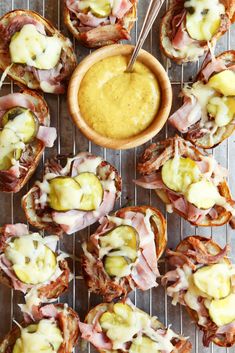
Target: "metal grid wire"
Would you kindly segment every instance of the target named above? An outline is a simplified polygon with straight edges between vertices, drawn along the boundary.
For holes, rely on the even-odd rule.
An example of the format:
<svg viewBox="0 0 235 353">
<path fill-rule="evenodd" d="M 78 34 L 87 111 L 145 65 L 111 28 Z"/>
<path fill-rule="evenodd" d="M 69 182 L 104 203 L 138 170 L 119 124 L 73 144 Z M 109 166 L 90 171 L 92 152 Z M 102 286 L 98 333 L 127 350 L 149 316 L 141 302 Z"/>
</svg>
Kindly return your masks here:
<svg viewBox="0 0 235 353">
<path fill-rule="evenodd" d="M 58 139 L 55 147 L 45 152 L 41 163 L 36 173 L 29 183 L 22 191 L 15 195 L 0 194 L 1 215 L 0 224 L 8 223 L 25 222 L 25 218 L 20 206 L 20 200 L 35 180 L 42 177 L 44 162 L 47 158 L 59 154 L 68 154 L 86 150 L 102 156 L 117 167 L 123 178 L 123 191 L 122 196 L 116 205 L 116 209 L 127 204 L 151 204 L 159 209 L 164 213 L 168 223 L 168 246 L 174 248 L 181 239 L 188 235 L 197 234 L 212 237 L 223 246 L 227 240 L 231 245 L 233 254 L 235 254 L 234 234 L 232 239 L 232 231 L 227 225 L 216 229 L 203 229 L 193 227 L 176 215 L 166 214 L 164 207 L 152 192 L 136 188 L 132 182 L 136 177 L 136 167 L 139 156 L 143 151 L 147 144 L 136 149 L 125 151 L 114 151 L 98 147 L 87 140 L 75 127 L 68 116 L 65 97 L 45 95 L 51 112 L 51 125 L 57 127 Z M 190 337 L 193 347 L 193 353 L 216 353 L 235 352 L 235 348 L 227 349 L 219 348 L 213 345 L 208 348 L 203 347 L 201 341 L 202 336 L 190 320 L 185 311 L 179 306 L 173 307 L 163 288 L 159 287 L 142 294 L 139 290 L 132 292 L 130 297 L 136 305 L 151 315 L 157 315 L 161 321 L 167 325 L 171 324 L 174 330 Z M 91 227 L 71 236 L 65 236 L 60 243 L 61 249 L 72 255 L 71 266 L 76 277 L 70 284 L 70 290 L 60 298 L 60 302 L 66 302 L 76 310 L 83 320 L 90 307 L 100 303 L 101 299 L 88 292 L 82 278 L 78 259 L 81 253 L 81 244 L 94 230 L 95 226 Z M 161 55 L 159 49 L 159 31 L 160 17 L 164 14 L 170 2 L 166 0 L 146 42 L 144 47 L 161 61 L 170 77 L 174 93 L 173 109 L 179 108 L 181 101 L 177 96 L 184 83 L 191 83 L 200 66 L 201 62 L 179 66 L 172 63 Z M 0 16 L 8 11 L 19 8 L 34 10 L 49 19 L 56 26 L 63 31 L 65 35 L 70 35 L 63 25 L 63 0 L 0 0 Z M 23 296 L 20 294 L 0 285 L 0 339 L 11 327 L 13 320 L 21 321 L 22 317 L 18 306 L 23 300 Z M 214 155 L 222 165 L 230 168 L 230 186 L 235 196 L 235 185 L 232 185 L 232 172 L 235 168 L 234 151 L 235 153 L 234 136 L 224 143 L 214 151 Z M 138 19 L 132 33 L 132 44 L 136 42 L 149 1 L 139 0 L 138 13 Z M 233 30 L 224 36 L 217 46 L 217 52 L 221 52 L 235 46 L 232 34 Z M 89 50 L 83 48 L 73 39 L 74 48 L 78 56 L 78 61 L 89 54 Z M 1 96 L 18 89 L 8 80 L 3 86 Z M 173 135 L 174 131 L 166 126 L 153 141 Z M 96 352 L 91 346 L 78 345 L 76 352 Z M 160 261 L 160 272 L 165 274 L 167 267 L 164 261 Z"/>
</svg>

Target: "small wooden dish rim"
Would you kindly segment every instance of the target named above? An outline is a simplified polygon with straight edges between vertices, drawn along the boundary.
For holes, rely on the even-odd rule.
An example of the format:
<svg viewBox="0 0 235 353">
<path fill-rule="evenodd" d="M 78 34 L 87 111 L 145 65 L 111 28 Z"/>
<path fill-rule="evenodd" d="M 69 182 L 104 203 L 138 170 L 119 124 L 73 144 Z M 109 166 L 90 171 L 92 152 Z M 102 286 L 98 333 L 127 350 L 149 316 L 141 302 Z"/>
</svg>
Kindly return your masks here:
<svg viewBox="0 0 235 353">
<path fill-rule="evenodd" d="M 149 127 L 136 136 L 124 139 L 115 139 L 103 136 L 92 129 L 83 118 L 80 112 L 78 101 L 78 91 L 83 78 L 88 70 L 97 62 L 108 57 L 118 55 L 131 55 L 135 46 L 129 45 L 115 44 L 101 48 L 88 55 L 76 68 L 70 80 L 68 91 L 68 108 L 73 121 L 86 137 L 94 143 L 103 147 L 114 149 L 127 149 L 136 147 L 143 144 L 155 136 L 163 127 L 169 115 L 172 103 L 172 90 L 169 78 L 163 67 L 158 60 L 145 50 L 141 50 L 138 57 L 138 60 L 144 63 L 148 67 L 149 67 L 156 76 L 161 90 L 161 103 L 158 111 L 153 121 Z"/>
</svg>

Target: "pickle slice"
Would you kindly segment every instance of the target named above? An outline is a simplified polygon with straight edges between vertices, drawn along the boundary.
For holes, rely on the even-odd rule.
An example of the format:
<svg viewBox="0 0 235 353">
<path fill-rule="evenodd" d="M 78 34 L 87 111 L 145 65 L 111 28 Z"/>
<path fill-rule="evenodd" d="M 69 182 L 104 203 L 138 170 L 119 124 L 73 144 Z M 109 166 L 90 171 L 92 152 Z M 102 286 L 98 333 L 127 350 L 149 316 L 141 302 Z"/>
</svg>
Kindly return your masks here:
<svg viewBox="0 0 235 353">
<path fill-rule="evenodd" d="M 79 209 L 85 211 L 89 211 L 96 210 L 100 205 L 103 199 L 103 187 L 99 179 L 95 174 L 89 172 L 85 172 L 80 174 L 76 177 L 74 179 L 82 189 L 82 196 L 80 202 Z"/>
<path fill-rule="evenodd" d="M 229 324 L 235 320 L 235 294 L 233 293 L 222 299 L 212 300 L 209 307 L 209 314 L 213 322 L 218 326 L 223 326 Z"/>
<path fill-rule="evenodd" d="M 193 204 L 197 207 L 201 209 L 209 209 L 214 206 L 217 202 L 220 202 L 221 198 L 221 197 L 216 186 L 210 181 L 206 180 L 201 180 L 201 181 L 194 183 L 191 184 L 188 189 L 185 195 L 188 201 Z"/>
<path fill-rule="evenodd" d="M 152 352 L 155 353 L 159 353 L 161 352 L 157 349 L 159 345 L 148 337 L 144 336 L 141 336 L 134 339 L 129 350 L 129 353 L 148 353 Z"/>
<path fill-rule="evenodd" d="M 189 185 L 198 180 L 201 174 L 200 170 L 195 161 L 189 158 L 178 157 L 180 158 L 174 158 L 169 160 L 163 165 L 161 175 L 162 173 L 162 178 L 164 183 L 168 188 L 177 192 L 185 192 Z"/>
<path fill-rule="evenodd" d="M 57 262 L 56 257 L 52 250 L 39 241 L 26 237 L 21 237 L 19 238 L 15 238 L 6 249 L 5 254 L 8 260 L 12 262 L 12 267 L 18 279 L 20 279 L 23 283 L 35 285 L 47 281 L 54 273 L 56 269 Z"/>
<path fill-rule="evenodd" d="M 118 250 L 122 251 L 124 255 L 133 261 L 135 261 L 137 257 L 138 243 L 138 234 L 134 228 L 130 226 L 126 225 L 122 225 L 117 227 L 112 230 L 107 234 L 100 237 L 100 246 L 103 248 L 109 248 L 111 249 L 113 254 L 113 250 Z"/>
<path fill-rule="evenodd" d="M 15 132 L 15 133 L 24 143 L 28 143 L 34 139 L 37 133 L 39 125 L 38 120 L 36 117 L 33 113 L 33 112 L 25 108 L 20 107 L 16 107 L 7 111 L 4 115 L 2 119 L 2 123 L 3 127 L 7 128 Z"/>
<path fill-rule="evenodd" d="M 90 4 L 90 9 L 93 15 L 97 17 L 103 18 L 108 17 L 111 13 L 111 8 L 110 1 L 104 0 L 95 0 L 97 1 L 92 1 Z"/>
<path fill-rule="evenodd" d="M 208 266 L 205 266 L 197 270 L 193 275 L 193 279 L 195 284 L 201 291 L 205 293 L 209 296 L 216 299 L 220 299 L 227 296 L 230 292 L 231 288 L 231 276 L 229 267 L 225 264 L 216 264 Z"/>
<path fill-rule="evenodd" d="M 129 305 L 121 303 L 117 303 L 113 305 L 113 312 L 105 312 L 100 318 L 100 323 L 102 330 L 106 332 L 107 336 L 112 340 L 114 347 L 118 344 L 124 343 L 130 341 L 137 330 L 136 329 L 135 314 Z"/>
<path fill-rule="evenodd" d="M 67 211 L 73 209 L 80 209 L 81 198 L 82 196 L 82 191 L 80 186 L 73 178 L 67 177 L 57 177 L 49 181 L 50 186 L 50 190 L 48 198 L 49 204 L 51 208 L 57 211 Z"/>
<path fill-rule="evenodd" d="M 15 148 L 15 147 L 20 145 L 20 141 L 19 137 L 11 130 L 6 128 L 1 131 L 0 132 L 0 170 L 8 170 L 12 165 L 12 161 L 13 159 L 17 160 L 21 157 L 22 151 L 23 150 L 19 148 Z"/>
<path fill-rule="evenodd" d="M 112 8 L 111 10 L 110 0 L 82 0 L 84 1 L 80 1 L 79 7 L 84 13 L 88 13 L 90 10 L 95 17 L 102 18 L 108 17 L 111 13 Z"/>
<path fill-rule="evenodd" d="M 130 263 L 128 263 L 127 259 L 123 257 L 119 256 L 107 256 L 104 261 L 104 264 L 105 270 L 109 276 L 113 277 L 117 277 L 121 278 L 129 275 L 130 273 Z"/>
<path fill-rule="evenodd" d="M 13 348 L 12 353 L 20 353 L 25 352 L 30 353 L 34 352 L 43 353 L 54 353 L 58 351 L 64 339 L 61 331 L 58 327 L 56 323 L 50 319 L 43 319 L 37 324 L 33 324 L 21 329 L 21 335 L 17 339 Z"/>
<path fill-rule="evenodd" d="M 100 237 L 100 244 L 101 248 L 107 255 L 104 261 L 104 266 L 106 271 L 109 276 L 115 276 L 121 278 L 127 276 L 131 273 L 131 265 L 136 261 L 138 254 L 138 234 L 134 228 L 130 226 L 126 225 L 122 225 L 117 227 L 112 230 L 107 234 Z"/>
</svg>

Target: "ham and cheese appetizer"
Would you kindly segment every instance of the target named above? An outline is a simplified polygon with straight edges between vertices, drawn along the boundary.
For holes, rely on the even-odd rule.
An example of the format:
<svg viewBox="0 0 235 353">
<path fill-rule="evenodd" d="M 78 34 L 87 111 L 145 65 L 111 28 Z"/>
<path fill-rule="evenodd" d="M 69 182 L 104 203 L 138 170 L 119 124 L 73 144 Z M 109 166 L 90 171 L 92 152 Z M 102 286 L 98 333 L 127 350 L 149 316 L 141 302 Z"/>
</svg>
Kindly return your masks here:
<svg viewBox="0 0 235 353">
<path fill-rule="evenodd" d="M 164 54 L 178 63 L 178 64 L 191 61 L 195 61 L 207 51 L 208 51 L 210 47 L 215 45 L 217 40 L 226 32 L 234 21 L 235 7 L 235 0 L 172 0 L 170 7 L 162 20 L 160 32 L 160 40 L 161 48 Z"/>
<path fill-rule="evenodd" d="M 191 352 L 192 345 L 187 339 L 179 335 L 169 328 L 165 328 L 163 324 L 158 321 L 156 317 L 152 317 L 134 306 L 130 300 L 114 303 L 104 303 L 97 306 L 88 313 L 85 323 L 78 322 L 82 338 L 93 344 L 96 349 L 100 352 L 114 353 L 117 352 L 123 353 L 127 352 L 132 353 L 150 353 L 154 352 L 165 353 L 187 353 Z"/>
<path fill-rule="evenodd" d="M 137 0 L 65 0 L 64 17 L 65 24 L 73 35 L 78 40 L 84 45 L 91 48 L 102 46 L 115 43 L 121 40 L 125 40 L 130 39 L 130 32 L 136 19 L 137 4 Z"/>
<path fill-rule="evenodd" d="M 154 189 L 159 197 L 166 205 L 168 212 L 175 212 L 187 220 L 193 225 L 202 226 L 219 226 L 231 221 L 235 215 L 234 202 L 231 198 L 230 192 L 226 180 L 227 174 L 227 170 L 218 164 L 212 155 L 205 155 L 198 151 L 191 143 L 177 136 L 157 143 L 147 148 L 142 157 L 138 166 L 138 170 L 143 176 L 134 182 L 145 189 Z"/>
<path fill-rule="evenodd" d="M 28 320 L 14 326 L 11 330 L 0 343 L 0 353 L 34 353 L 36 352 L 41 353 L 72 353 L 74 347 L 77 343 L 79 332 L 78 324 L 79 320 L 78 314 L 66 305 L 68 304 L 58 304 L 54 305 L 50 304 L 41 308 L 35 317 L 30 320 Z"/>
<path fill-rule="evenodd" d="M 43 98 L 38 93 L 25 89 L 19 93 L 14 93 L 0 97 L 0 191 L 9 192 L 18 192 L 26 183 L 34 172 L 43 154 L 45 147 L 52 147 L 56 138 L 56 128 L 49 127 L 50 121 L 50 117 L 47 104 Z"/>
<path fill-rule="evenodd" d="M 198 147 L 205 148 L 213 148 L 231 135 L 235 128 L 235 51 L 229 51 L 223 53 L 216 58 L 213 57 L 211 61 L 207 62 L 199 73 L 198 79 L 191 87 L 187 85 L 183 88 L 181 95 L 184 99 L 184 103 L 182 107 L 175 112 L 169 119 L 169 123 L 186 136 L 185 137 Z"/>
<path fill-rule="evenodd" d="M 175 251 L 167 250 L 169 264 L 176 268 L 166 273 L 162 280 L 162 284 L 167 286 L 167 294 L 173 298 L 173 305 L 179 303 L 186 306 L 187 310 L 192 318 L 203 332 L 203 344 L 208 347 L 211 341 L 220 346 L 229 347 L 235 343 L 235 290 L 234 285 L 235 271 L 234 267 L 227 258 L 228 246 L 223 249 L 216 243 L 210 239 L 199 236 L 190 236 L 182 241 L 177 247 Z"/>
<path fill-rule="evenodd" d="M 83 152 L 72 158 L 68 159 L 64 168 L 55 160 L 49 161 L 46 166 L 44 178 L 42 182 L 37 181 L 35 184 L 23 198 L 22 203 L 27 218 L 30 224 L 39 228 L 47 230 L 55 234 L 60 235 L 64 233 L 71 234 L 80 230 L 94 223 L 107 214 L 113 209 L 116 199 L 120 196 L 121 190 L 121 178 L 115 168 L 100 157 L 91 154 L 87 152 Z"/>
<path fill-rule="evenodd" d="M 59 255 L 56 251 L 57 244 L 59 239 L 57 236 L 51 236 L 43 237 L 38 233 L 30 233 L 26 224 L 8 224 L 0 228 L 0 282 L 16 290 L 22 291 L 25 295 L 26 304 L 20 305 L 23 312 L 30 316 L 42 302 L 58 298 L 68 288 L 70 277 L 70 271 L 63 252 Z"/>
<path fill-rule="evenodd" d="M 82 259 L 82 266 L 84 277 L 90 291 L 103 296 L 106 301 L 110 301 L 121 296 L 125 296 L 132 290 L 137 287 L 144 291 L 157 286 L 156 280 L 159 276 L 158 265 L 158 261 L 165 249 L 167 240 L 166 227 L 166 223 L 164 218 L 160 211 L 149 206 L 138 206 L 124 208 L 116 211 L 114 215 L 103 218 L 100 226 L 94 234 L 90 238 L 88 243 L 83 244 L 84 255 Z"/>
<path fill-rule="evenodd" d="M 64 92 L 64 86 L 65 82 L 70 76 L 76 65 L 76 57 L 71 43 L 68 38 L 64 37 L 56 28 L 45 19 L 38 14 L 32 11 L 22 10 L 16 10 L 6 14 L 0 18 L 0 67 L 4 72 L 4 76 L 7 75 L 18 84 L 26 86 L 32 89 L 39 89 L 45 92 L 59 94 Z"/>
</svg>

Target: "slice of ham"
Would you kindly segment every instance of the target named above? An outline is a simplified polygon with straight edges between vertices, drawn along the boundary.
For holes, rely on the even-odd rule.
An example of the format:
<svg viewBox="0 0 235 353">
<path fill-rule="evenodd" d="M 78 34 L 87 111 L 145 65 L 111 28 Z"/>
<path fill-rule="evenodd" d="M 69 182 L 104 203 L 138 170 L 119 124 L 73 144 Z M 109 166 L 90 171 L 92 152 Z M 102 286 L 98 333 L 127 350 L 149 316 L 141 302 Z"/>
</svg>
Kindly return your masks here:
<svg viewBox="0 0 235 353">
<path fill-rule="evenodd" d="M 182 23 L 184 20 L 185 22 L 186 10 L 185 8 L 184 10 L 177 14 L 173 17 L 171 25 L 172 25 L 172 38 L 174 38 L 176 34 L 178 29 Z"/>
<path fill-rule="evenodd" d="M 168 119 L 169 123 L 179 131 L 183 133 L 186 133 L 191 126 L 198 122 L 201 118 L 201 107 L 197 100 L 194 96 L 189 96 L 191 97 L 185 97 L 183 106 L 180 108 Z"/>
<path fill-rule="evenodd" d="M 76 14 L 77 13 L 80 11 L 79 2 L 78 0 L 66 0 L 66 5 L 68 9 L 72 12 Z"/>
<path fill-rule="evenodd" d="M 58 311 L 56 307 L 52 304 L 47 304 L 49 305 L 46 305 L 40 308 L 40 311 L 43 316 L 43 317 L 47 317 L 56 318 L 58 314 Z"/>
<path fill-rule="evenodd" d="M 94 223 L 107 214 L 113 210 L 116 197 L 116 192 L 106 191 L 105 189 L 104 193 L 104 197 L 102 203 L 96 211 L 92 211 L 86 212 L 77 210 L 73 210 L 66 212 L 53 212 L 52 215 L 53 220 L 58 224 L 60 224 L 61 228 L 68 234 L 71 234 L 80 230 Z"/>
<path fill-rule="evenodd" d="M 28 71 L 31 71 L 40 84 L 41 85 L 47 85 L 51 88 L 49 89 L 50 93 L 54 93 L 59 94 L 64 93 L 64 87 L 61 81 L 62 76 L 61 73 L 62 67 L 64 71 L 64 74 L 67 70 L 65 68 L 66 63 L 65 65 L 64 61 L 63 64 L 59 62 L 55 67 L 49 70 L 42 70 L 31 67 L 30 66 L 26 67 Z"/>
<path fill-rule="evenodd" d="M 200 223 L 200 222 L 204 216 L 208 215 L 211 211 L 211 209 L 203 210 L 196 207 L 192 204 L 187 201 L 182 195 L 177 195 L 168 191 L 167 190 L 167 195 L 172 204 L 174 208 L 184 215 L 186 218 L 187 216 L 188 221 L 194 223 Z"/>
<path fill-rule="evenodd" d="M 165 186 L 162 180 L 161 174 L 160 172 L 156 172 L 149 175 L 145 175 L 138 179 L 133 181 L 135 184 L 142 187 L 146 189 L 151 189 L 155 190 L 157 189 L 161 189 L 165 188 Z"/>
<path fill-rule="evenodd" d="M 57 137 L 57 133 L 55 128 L 53 127 L 40 126 L 37 134 L 37 138 L 43 142 L 46 148 L 47 147 L 53 147 L 55 141 Z"/>
<path fill-rule="evenodd" d="M 12 236 L 23 236 L 29 233 L 28 226 L 25 224 L 18 223 L 16 224 L 7 224 L 5 227 L 5 233 L 7 233 L 11 235 Z"/>
<path fill-rule="evenodd" d="M 143 258 L 142 261 L 144 261 L 148 264 L 149 270 L 156 276 L 154 277 L 159 276 L 158 265 L 158 263 L 156 251 L 156 246 L 155 241 L 154 234 L 149 231 L 145 222 L 145 215 L 139 212 L 126 212 L 124 215 L 123 219 L 130 219 L 133 227 L 136 229 L 139 235 L 140 247 L 142 251 Z"/>
<path fill-rule="evenodd" d="M 215 58 L 209 62 L 201 72 L 200 74 L 201 74 L 205 82 L 209 82 L 208 81 L 212 74 L 220 72 L 228 69 L 228 68 L 225 63 L 223 59 L 219 58 Z M 234 68 L 233 69 L 234 71 Z"/>
<path fill-rule="evenodd" d="M 185 48 L 191 44 L 195 43 L 195 40 L 191 38 L 185 28 L 185 22 L 183 21 L 179 27 L 172 41 L 172 46 L 177 50 L 181 50 Z"/>
<path fill-rule="evenodd" d="M 132 5 L 131 1 L 127 0 L 114 0 L 113 3 L 112 14 L 113 16 L 118 18 L 119 19 L 123 18 L 127 12 L 131 9 L 133 5 Z"/>
<path fill-rule="evenodd" d="M 43 23 L 39 22 L 33 17 L 26 15 L 17 15 L 15 16 L 10 18 L 9 23 L 8 21 L 7 25 L 0 24 L 0 33 L 1 39 L 4 43 L 8 43 L 13 35 L 17 32 L 18 32 L 27 24 L 33 24 L 41 34 L 46 34 L 45 29 Z"/>
<path fill-rule="evenodd" d="M 157 286 L 156 280 L 156 276 L 152 271 L 148 265 L 145 259 L 142 254 L 138 257 L 138 261 L 136 265 L 133 269 L 132 274 L 131 273 L 132 278 L 138 287 L 139 288 L 143 290 L 147 290 L 149 289 Z"/>
<path fill-rule="evenodd" d="M 86 14 L 81 12 L 77 14 L 77 17 L 80 21 L 82 26 L 95 27 L 97 27 L 101 25 L 102 24 L 107 23 L 107 18 L 99 18 L 95 16 L 90 12 L 89 12 Z"/>
<path fill-rule="evenodd" d="M 0 117 L 8 110 L 15 107 L 21 107 L 29 109 L 34 112 L 35 110 L 35 106 L 31 100 L 25 95 L 21 93 L 11 93 L 13 94 L 9 94 L 2 97 L 0 97 Z"/>
<path fill-rule="evenodd" d="M 25 294 L 29 288 L 33 287 L 25 284 L 19 280 L 16 276 L 14 272 L 11 268 L 11 262 L 6 258 L 5 254 L 1 254 L 0 257 L 0 266 L 1 270 L 5 273 L 10 280 L 11 280 L 13 288 L 22 292 Z"/>
<path fill-rule="evenodd" d="M 82 338 L 87 340 L 100 350 L 112 350 L 112 344 L 110 340 L 108 338 L 105 333 L 101 332 L 97 332 L 94 327 L 94 325 L 87 324 L 85 323 L 79 322 L 79 327 L 81 334 L 81 336 Z"/>
</svg>

